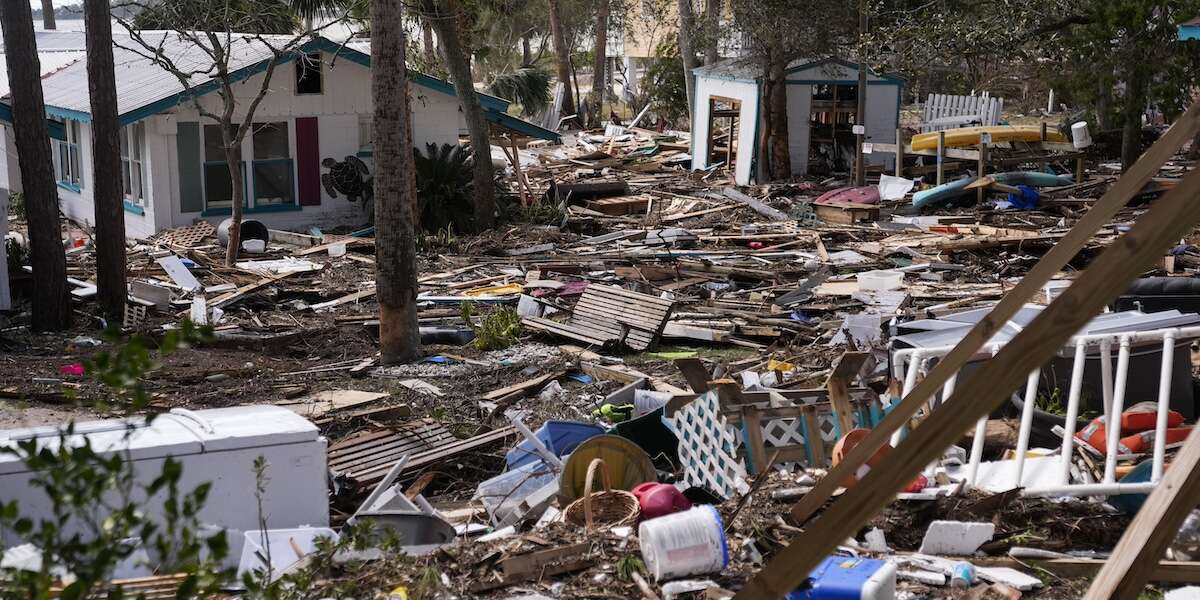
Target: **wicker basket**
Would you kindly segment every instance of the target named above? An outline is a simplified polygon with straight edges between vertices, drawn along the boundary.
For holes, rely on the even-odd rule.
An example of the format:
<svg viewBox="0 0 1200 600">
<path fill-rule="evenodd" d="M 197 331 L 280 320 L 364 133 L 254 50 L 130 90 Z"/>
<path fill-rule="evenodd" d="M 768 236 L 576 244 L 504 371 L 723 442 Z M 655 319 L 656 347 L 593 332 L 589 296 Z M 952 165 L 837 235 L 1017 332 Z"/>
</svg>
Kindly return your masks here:
<svg viewBox="0 0 1200 600">
<path fill-rule="evenodd" d="M 634 495 L 626 491 L 611 489 L 607 467 L 602 459 L 596 458 L 589 465 L 585 481 L 585 489 L 582 497 L 568 505 L 564 512 L 564 518 L 567 522 L 584 526 L 589 531 L 599 526 L 608 527 L 630 525 L 636 522 L 640 512 L 639 502 Z M 597 469 L 601 474 L 603 490 L 596 492 L 592 491 Z"/>
</svg>

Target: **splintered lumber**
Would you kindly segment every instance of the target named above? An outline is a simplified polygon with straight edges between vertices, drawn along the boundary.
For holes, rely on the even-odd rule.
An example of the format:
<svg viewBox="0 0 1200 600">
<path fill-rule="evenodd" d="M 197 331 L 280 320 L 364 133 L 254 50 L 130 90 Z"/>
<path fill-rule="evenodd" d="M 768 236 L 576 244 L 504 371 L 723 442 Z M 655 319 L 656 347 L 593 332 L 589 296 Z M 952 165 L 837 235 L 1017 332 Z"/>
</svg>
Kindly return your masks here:
<svg viewBox="0 0 1200 600">
<path fill-rule="evenodd" d="M 942 358 L 922 381 L 872 429 L 871 433 L 848 453 L 791 511 L 791 519 L 796 524 L 802 524 L 822 506 L 839 487 L 838 483 L 855 473 L 884 443 L 888 443 L 892 434 L 905 424 L 949 378 L 960 370 L 991 337 L 1082 249 L 1101 228 L 1138 193 L 1168 159 L 1200 129 L 1200 102 L 1192 106 L 1109 190 L 1043 257 L 992 310 L 988 315 L 972 328 L 952 351 Z"/>
<path fill-rule="evenodd" d="M 1171 462 L 1170 468 L 1139 510 L 1088 590 L 1084 600 L 1134 599 L 1139 598 L 1146 582 L 1151 576 L 1169 543 L 1175 539 L 1184 520 L 1197 505 L 1197 496 L 1200 492 L 1200 436 L 1193 431 L 1182 449 Z"/>
<path fill-rule="evenodd" d="M 521 322 L 528 327 L 591 345 L 623 344 L 634 350 L 646 350 L 656 343 L 674 306 L 672 301 L 623 289 L 615 286 L 593 284 L 588 286 L 573 309 L 569 320 L 564 323 L 541 317 L 526 317 Z"/>
<path fill-rule="evenodd" d="M 210 307 L 223 308 L 239 300 L 246 295 L 298 272 L 299 271 L 289 271 L 279 274 L 265 277 L 253 283 L 240 287 L 235 290 L 222 295 L 207 303 Z"/>
<path fill-rule="evenodd" d="M 1138 219 L 1133 228 L 1102 253 L 1077 280 L 965 383 L 959 386 L 947 402 L 953 409 L 936 410 L 899 445 L 787 547 L 778 553 L 737 595 L 740 599 L 782 597 L 796 589 L 812 569 L 863 523 L 894 498 L 894 493 L 909 483 L 915 473 L 943 453 L 973 423 L 999 406 L 1030 372 L 1043 366 L 1084 324 L 1125 290 L 1129 282 L 1160 257 L 1162 249 L 1189 231 L 1200 218 L 1200 204 L 1193 201 L 1200 189 L 1200 169 L 1191 171 L 1176 188 L 1169 191 Z M 964 363 L 1050 276 L 1042 266 L 1051 261 L 1055 272 L 1065 263 L 1048 260 L 1053 255 L 1072 254 L 1112 215 L 1106 211 L 1122 206 L 1185 141 L 1195 134 L 1200 118 L 1200 104 L 1194 104 L 1182 119 L 1131 168 L 1080 222 L 1040 263 L 912 390 L 869 435 L 826 475 L 808 496 L 822 504 L 827 497 L 816 494 L 818 488 L 834 488 L 866 461 L 858 450 L 870 456 L 940 388 Z M 1106 213 L 1101 219 L 1091 219 L 1097 211 Z"/>
<path fill-rule="evenodd" d="M 783 212 L 773 208 L 760 201 L 745 194 L 734 188 L 726 188 L 723 192 L 725 196 L 730 198 L 745 205 L 761 215 L 773 221 L 786 221 L 790 218 Z"/>
<path fill-rule="evenodd" d="M 1092 579 L 1109 562 L 1101 559 L 1067 558 L 1055 559 L 1023 559 L 1019 561 L 1011 558 L 973 558 L 972 562 L 978 566 L 1041 569 L 1063 578 L 1085 578 Z M 1184 561 L 1158 561 L 1149 560 L 1149 581 L 1160 583 L 1200 583 L 1200 562 Z"/>
<path fill-rule="evenodd" d="M 588 209 L 603 213 L 607 215 L 625 215 L 645 212 L 649 203 L 650 198 L 646 196 L 622 196 L 618 197 L 605 198 L 588 201 L 586 205 Z"/>
<path fill-rule="evenodd" d="M 319 392 L 309 397 L 290 400 L 277 404 L 302 416 L 311 419 L 323 417 L 329 413 L 374 402 L 389 397 L 388 393 L 361 391 L 344 389 Z"/>
<path fill-rule="evenodd" d="M 349 294 L 333 300 L 312 305 L 309 308 L 315 311 L 331 308 L 370 297 L 376 295 L 376 290 L 373 286 L 372 288 Z"/>
<path fill-rule="evenodd" d="M 531 379 L 488 392 L 482 397 L 486 400 L 493 401 L 500 403 L 510 402 L 526 395 L 532 390 L 536 388 L 540 388 L 552 381 L 566 374 L 564 370 L 555 370 Z"/>
</svg>

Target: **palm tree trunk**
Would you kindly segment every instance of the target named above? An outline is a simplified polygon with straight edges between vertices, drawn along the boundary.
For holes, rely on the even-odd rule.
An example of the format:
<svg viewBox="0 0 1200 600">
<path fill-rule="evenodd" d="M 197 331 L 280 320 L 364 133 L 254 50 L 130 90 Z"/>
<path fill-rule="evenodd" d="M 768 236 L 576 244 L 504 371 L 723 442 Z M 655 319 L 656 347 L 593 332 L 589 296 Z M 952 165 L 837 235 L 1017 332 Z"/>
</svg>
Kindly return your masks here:
<svg viewBox="0 0 1200 600">
<path fill-rule="evenodd" d="M 461 9 L 457 0 L 423 0 L 422 5 L 426 18 L 431 19 L 442 43 L 443 60 L 452 78 L 469 131 L 473 156 L 474 218 L 476 229 L 483 230 L 492 227 L 495 219 L 495 190 L 489 131 L 489 126 L 474 88 L 469 56 L 462 44 L 458 29 Z"/>
<path fill-rule="evenodd" d="M 53 4 L 53 0 L 41 0 L 43 26 L 45 30 L 56 30 L 56 18 Z"/>
<path fill-rule="evenodd" d="M 393 364 L 412 361 L 420 357 L 420 340 L 416 309 L 415 186 L 410 112 L 405 59 L 405 40 L 402 3 L 389 0 L 371 0 L 371 48 L 375 63 L 371 71 L 375 129 L 374 154 L 376 165 L 375 179 L 376 273 L 377 298 L 380 308 L 380 338 L 381 364 Z"/>
<path fill-rule="evenodd" d="M 594 104 L 592 128 L 603 120 L 602 109 L 603 103 L 607 95 L 607 66 L 606 45 L 608 32 L 609 0 L 597 0 L 596 15 L 595 37 L 593 51 L 594 62 L 592 88 L 593 106 Z"/>
<path fill-rule="evenodd" d="M 62 330 L 69 326 L 71 311 L 67 292 L 65 258 L 59 222 L 59 205 L 40 75 L 40 65 L 37 52 L 30 3 L 19 2 L 0 2 L 0 26 L 3 30 L 15 137 L 31 245 L 31 262 L 38 283 L 34 288 L 32 307 L 32 324 L 34 329 L 43 331 Z"/>
<path fill-rule="evenodd" d="M 689 116 L 694 109 L 694 87 L 693 70 L 700 66 L 697 58 L 693 41 L 693 37 L 695 30 L 695 19 L 691 0 L 678 0 L 678 7 L 680 23 L 678 36 L 679 48 L 685 71 L 685 86 L 688 103 Z"/>
<path fill-rule="evenodd" d="M 89 93 L 92 118 L 91 126 L 93 169 L 92 185 L 96 227 L 97 299 L 109 323 L 121 323 L 127 296 L 126 275 L 125 234 L 118 117 L 112 44 L 111 18 L 108 0 L 84 0 Z"/>
<path fill-rule="evenodd" d="M 559 0 L 547 0 L 549 12 L 549 21 L 552 37 L 557 58 L 557 68 L 558 80 L 563 86 L 564 90 L 560 113 L 563 117 L 575 114 L 576 108 L 571 89 L 570 49 L 567 44 L 559 10 Z"/>
<path fill-rule="evenodd" d="M 422 19 L 421 25 L 422 29 L 422 44 L 423 52 L 427 59 L 435 57 L 436 50 L 433 39 L 433 31 L 428 21 L 429 20 Z"/>
<path fill-rule="evenodd" d="M 720 16 L 722 4 L 721 0 L 706 0 L 704 17 L 705 21 L 705 44 L 704 61 L 705 65 L 711 65 L 719 60 L 720 22 Z"/>
</svg>

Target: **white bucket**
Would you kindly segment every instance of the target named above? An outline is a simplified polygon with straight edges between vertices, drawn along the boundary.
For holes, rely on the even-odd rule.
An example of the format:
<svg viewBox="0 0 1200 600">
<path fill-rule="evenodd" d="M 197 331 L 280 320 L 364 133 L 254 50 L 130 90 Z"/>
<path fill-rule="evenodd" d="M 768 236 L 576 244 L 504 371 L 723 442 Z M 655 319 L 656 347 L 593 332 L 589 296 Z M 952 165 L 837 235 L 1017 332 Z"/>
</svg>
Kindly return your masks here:
<svg viewBox="0 0 1200 600">
<path fill-rule="evenodd" d="M 672 399 L 672 394 L 667 392 L 661 392 L 650 390 L 637 389 L 634 393 L 634 405 L 635 417 L 640 417 L 650 413 L 667 404 Z"/>
<path fill-rule="evenodd" d="M 727 566 L 729 561 L 728 546 L 722 521 L 716 509 L 709 505 L 701 505 L 689 510 L 645 521 L 639 527 L 638 534 L 643 558 L 649 570 L 657 581 L 690 575 L 719 572 Z"/>
<path fill-rule="evenodd" d="M 1093 142 L 1089 131 L 1087 121 L 1081 121 L 1073 124 L 1071 128 L 1072 140 L 1074 148 L 1080 150 L 1091 146 Z"/>
<path fill-rule="evenodd" d="M 345 243 L 333 243 L 328 248 L 328 255 L 331 257 L 340 257 L 346 255 L 347 247 Z"/>
</svg>

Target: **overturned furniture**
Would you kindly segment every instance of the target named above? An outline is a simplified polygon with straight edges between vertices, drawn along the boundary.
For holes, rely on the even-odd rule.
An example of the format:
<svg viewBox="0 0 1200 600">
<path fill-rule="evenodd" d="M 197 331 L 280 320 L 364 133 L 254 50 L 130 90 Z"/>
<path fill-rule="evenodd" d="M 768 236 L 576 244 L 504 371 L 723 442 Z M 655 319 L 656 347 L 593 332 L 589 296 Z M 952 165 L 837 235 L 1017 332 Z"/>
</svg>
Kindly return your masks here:
<svg viewBox="0 0 1200 600">
<path fill-rule="evenodd" d="M 674 302 L 653 296 L 630 291 L 614 286 L 593 284 L 588 286 L 573 309 L 568 320 L 561 322 L 541 317 L 525 317 L 521 322 L 527 327 L 592 345 L 605 346 L 625 345 L 634 350 L 647 350 L 655 345 L 671 313 Z"/>
</svg>

